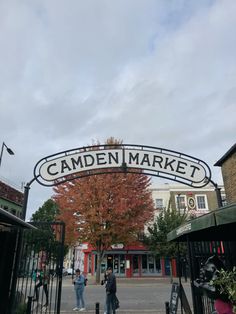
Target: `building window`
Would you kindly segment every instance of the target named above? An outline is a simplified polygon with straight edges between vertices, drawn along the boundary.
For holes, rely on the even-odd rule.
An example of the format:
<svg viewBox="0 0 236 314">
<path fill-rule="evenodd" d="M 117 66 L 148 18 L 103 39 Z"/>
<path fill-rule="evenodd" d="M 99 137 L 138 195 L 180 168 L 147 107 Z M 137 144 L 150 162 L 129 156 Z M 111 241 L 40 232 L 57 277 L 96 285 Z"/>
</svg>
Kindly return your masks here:
<svg viewBox="0 0 236 314">
<path fill-rule="evenodd" d="M 196 195 L 197 205 L 197 209 L 207 210 L 208 209 L 206 195 Z"/>
<path fill-rule="evenodd" d="M 226 199 L 222 199 L 222 206 L 226 206 L 227 204 L 227 200 Z"/>
<path fill-rule="evenodd" d="M 176 204 L 176 208 L 179 210 L 185 210 L 186 208 L 186 196 L 184 195 L 176 195 L 175 198 Z"/>
<path fill-rule="evenodd" d="M 134 276 L 135 274 L 139 274 L 139 266 L 138 255 L 133 255 L 133 272 Z"/>
<path fill-rule="evenodd" d="M 156 255 L 156 271 L 157 273 L 161 273 L 161 266 L 160 257 L 159 259 Z"/>
<path fill-rule="evenodd" d="M 142 274 L 144 274 L 148 276 L 152 276 L 154 273 L 160 275 L 161 275 L 161 262 L 159 257 L 151 255 L 147 255 L 145 254 L 141 256 L 142 260 Z"/>
<path fill-rule="evenodd" d="M 159 198 L 155 200 L 155 204 L 157 209 L 163 209 L 164 205 L 163 207 L 163 199 Z"/>
<path fill-rule="evenodd" d="M 154 256 L 152 255 L 148 255 L 148 265 L 149 271 L 150 273 L 154 273 Z"/>
<path fill-rule="evenodd" d="M 143 273 L 147 273 L 148 272 L 147 263 L 147 255 L 143 255 L 142 258 L 142 271 Z"/>
<path fill-rule="evenodd" d="M 223 193 L 221 193 L 222 202 L 222 206 L 226 206 L 227 204 L 226 195 Z"/>
</svg>

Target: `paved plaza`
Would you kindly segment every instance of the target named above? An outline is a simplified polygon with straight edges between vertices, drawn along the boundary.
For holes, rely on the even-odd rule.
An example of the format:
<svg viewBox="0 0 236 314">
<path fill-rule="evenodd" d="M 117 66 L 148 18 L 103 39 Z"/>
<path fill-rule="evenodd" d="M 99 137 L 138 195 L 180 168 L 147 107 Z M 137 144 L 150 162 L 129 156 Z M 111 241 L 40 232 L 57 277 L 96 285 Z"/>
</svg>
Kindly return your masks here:
<svg viewBox="0 0 236 314">
<path fill-rule="evenodd" d="M 136 314 L 165 314 L 165 302 L 170 300 L 171 288 L 170 278 L 134 278 L 130 279 L 122 278 L 124 279 L 117 278 L 117 295 L 120 301 L 120 307 L 117 311 L 118 314 Z M 95 304 L 99 301 L 100 307 L 100 313 L 104 314 L 105 291 L 104 286 L 96 285 L 93 277 L 90 277 L 88 285 L 85 289 L 85 295 L 86 311 L 83 313 L 95 313 Z M 67 314 L 78 313 L 71 310 L 75 307 L 75 297 L 72 283 L 71 282 L 71 276 L 63 277 L 63 285 L 61 305 L 61 313 Z M 189 282 L 185 283 L 182 279 L 182 283 L 190 305 L 192 304 L 190 286 Z M 174 282 L 178 282 L 178 278 L 174 278 Z M 179 305 L 179 313 L 181 313 L 180 304 Z"/>
</svg>

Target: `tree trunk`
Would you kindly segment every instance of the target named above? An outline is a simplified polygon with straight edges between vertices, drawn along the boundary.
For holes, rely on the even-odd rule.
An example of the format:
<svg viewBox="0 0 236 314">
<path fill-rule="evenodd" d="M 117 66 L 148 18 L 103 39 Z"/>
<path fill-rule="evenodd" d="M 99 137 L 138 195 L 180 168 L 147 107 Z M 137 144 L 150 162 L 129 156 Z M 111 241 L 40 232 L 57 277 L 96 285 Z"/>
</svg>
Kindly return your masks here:
<svg viewBox="0 0 236 314">
<path fill-rule="evenodd" d="M 99 284 L 100 282 L 101 265 L 101 252 L 97 250 L 97 260 L 96 275 L 96 283 Z"/>
</svg>

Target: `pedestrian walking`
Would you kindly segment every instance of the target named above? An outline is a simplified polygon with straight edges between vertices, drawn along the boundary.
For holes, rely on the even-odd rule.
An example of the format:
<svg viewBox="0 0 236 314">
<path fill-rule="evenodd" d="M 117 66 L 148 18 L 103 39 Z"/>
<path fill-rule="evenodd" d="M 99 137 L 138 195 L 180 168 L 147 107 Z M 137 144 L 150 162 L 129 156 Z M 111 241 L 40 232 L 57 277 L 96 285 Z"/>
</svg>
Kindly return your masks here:
<svg viewBox="0 0 236 314">
<path fill-rule="evenodd" d="M 116 304 L 115 306 L 116 300 L 116 293 L 117 289 L 116 282 L 116 278 L 113 272 L 111 267 L 108 267 L 107 271 L 108 275 L 107 275 L 106 294 L 106 314 L 115 314 L 116 310 Z"/>
<path fill-rule="evenodd" d="M 49 276 L 49 272 L 46 267 L 46 264 L 42 264 L 42 269 L 40 270 L 36 270 L 33 275 L 33 279 L 36 283 L 35 288 L 35 299 L 34 297 L 33 301 L 39 301 L 39 290 L 41 286 L 43 286 L 43 290 L 45 294 L 46 299 L 45 302 L 44 307 L 47 307 L 48 305 L 48 298 L 49 300 L 48 292 Z"/>
<path fill-rule="evenodd" d="M 85 311 L 85 307 L 84 296 L 83 297 L 85 286 L 85 278 L 83 274 L 82 275 L 79 269 L 76 269 L 76 275 L 73 281 L 75 293 L 76 295 L 76 307 L 72 310 L 77 311 Z"/>
</svg>

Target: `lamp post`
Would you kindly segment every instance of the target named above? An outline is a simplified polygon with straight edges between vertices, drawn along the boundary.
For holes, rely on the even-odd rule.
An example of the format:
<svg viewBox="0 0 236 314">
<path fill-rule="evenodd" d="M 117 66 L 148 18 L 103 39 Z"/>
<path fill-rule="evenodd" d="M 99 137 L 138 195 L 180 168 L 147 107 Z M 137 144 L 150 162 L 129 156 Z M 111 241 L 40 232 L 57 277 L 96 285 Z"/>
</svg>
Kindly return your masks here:
<svg viewBox="0 0 236 314">
<path fill-rule="evenodd" d="M 8 153 L 8 154 L 13 155 L 14 155 L 14 152 L 3 142 L 2 144 L 0 158 L 0 168 L 1 166 L 2 159 L 4 148 L 5 147 Z"/>
</svg>

